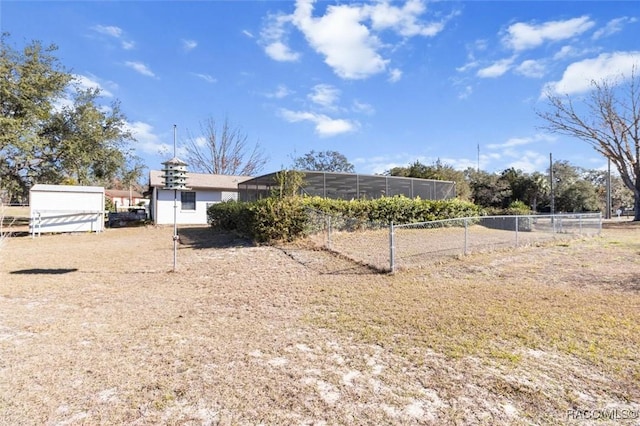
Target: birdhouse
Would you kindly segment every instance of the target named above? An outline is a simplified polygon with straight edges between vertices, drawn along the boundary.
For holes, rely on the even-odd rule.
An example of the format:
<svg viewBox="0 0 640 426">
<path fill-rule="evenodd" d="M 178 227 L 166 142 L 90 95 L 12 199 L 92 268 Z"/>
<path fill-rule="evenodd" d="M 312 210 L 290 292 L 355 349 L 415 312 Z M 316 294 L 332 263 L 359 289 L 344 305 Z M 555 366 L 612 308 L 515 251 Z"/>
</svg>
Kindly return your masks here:
<svg viewBox="0 0 640 426">
<path fill-rule="evenodd" d="M 182 191 L 190 189 L 186 187 L 187 177 L 187 164 L 176 157 L 173 158 L 161 164 L 165 167 L 162 168 L 163 173 L 162 177 L 164 180 L 164 189 Z"/>
</svg>

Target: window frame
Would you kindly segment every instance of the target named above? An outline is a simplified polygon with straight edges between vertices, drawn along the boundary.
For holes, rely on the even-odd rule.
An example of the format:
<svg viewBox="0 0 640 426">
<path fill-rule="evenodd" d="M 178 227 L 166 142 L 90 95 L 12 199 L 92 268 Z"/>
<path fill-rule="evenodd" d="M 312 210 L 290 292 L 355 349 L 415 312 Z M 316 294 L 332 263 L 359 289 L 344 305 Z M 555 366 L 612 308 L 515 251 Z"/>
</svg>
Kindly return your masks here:
<svg viewBox="0 0 640 426">
<path fill-rule="evenodd" d="M 181 211 L 196 211 L 197 204 L 196 199 L 197 201 L 196 191 L 180 191 Z M 187 195 L 191 196 L 192 194 L 193 200 L 191 200 L 185 199 Z M 191 207 L 192 204 L 192 209 Z"/>
</svg>

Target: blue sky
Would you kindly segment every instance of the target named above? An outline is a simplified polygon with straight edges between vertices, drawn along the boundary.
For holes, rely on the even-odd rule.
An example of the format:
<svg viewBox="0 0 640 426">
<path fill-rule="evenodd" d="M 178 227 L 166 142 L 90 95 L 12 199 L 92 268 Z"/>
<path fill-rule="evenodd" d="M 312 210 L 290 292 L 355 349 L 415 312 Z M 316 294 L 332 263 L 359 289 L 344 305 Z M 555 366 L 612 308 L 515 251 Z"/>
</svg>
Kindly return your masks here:
<svg viewBox="0 0 640 426">
<path fill-rule="evenodd" d="M 345 155 L 359 173 L 373 174 L 417 161 L 430 165 L 438 159 L 457 168 L 478 167 L 491 173 L 513 167 L 529 172 L 547 169 L 550 157 L 588 168 L 603 168 L 606 161 L 584 142 L 544 132 L 535 111 L 545 109 L 544 90 L 583 97 L 591 80 L 629 75 L 634 64 L 640 64 L 640 2 L 582 1 L 561 2 L 551 1 L 345 1 L 19 1 L 5 0 L 0 3 L 0 24 L 17 48 L 34 39 L 58 45 L 57 57 L 87 87 L 101 87 L 106 103 L 118 99 L 136 137 L 135 150 L 149 169 L 158 169 L 173 151 L 173 124 L 177 125 L 178 152 L 187 137 L 199 138 L 202 123 L 208 119 L 227 120 L 246 134 L 250 143 L 259 142 L 269 157 L 264 173 L 291 166 L 292 159 L 311 151 L 335 150 Z"/>
</svg>

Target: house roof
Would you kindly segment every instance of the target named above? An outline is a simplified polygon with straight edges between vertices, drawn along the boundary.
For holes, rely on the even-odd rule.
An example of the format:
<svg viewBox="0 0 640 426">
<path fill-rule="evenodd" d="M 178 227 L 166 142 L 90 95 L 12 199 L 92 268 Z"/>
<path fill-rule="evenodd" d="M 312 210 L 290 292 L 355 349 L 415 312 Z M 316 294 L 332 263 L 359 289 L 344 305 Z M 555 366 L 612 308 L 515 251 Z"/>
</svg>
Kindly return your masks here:
<svg viewBox="0 0 640 426">
<path fill-rule="evenodd" d="M 187 175 L 187 187 L 191 188 L 231 190 L 236 191 L 238 190 L 238 184 L 253 178 L 249 176 L 222 175 L 216 174 L 211 174 L 193 173 L 189 172 Z M 150 187 L 164 187 L 164 179 L 162 178 L 163 172 L 159 170 L 150 170 Z"/>
<path fill-rule="evenodd" d="M 111 189 L 106 189 L 104 194 L 108 197 L 113 198 L 143 198 L 143 196 L 140 192 L 136 191 L 123 190 Z"/>
</svg>

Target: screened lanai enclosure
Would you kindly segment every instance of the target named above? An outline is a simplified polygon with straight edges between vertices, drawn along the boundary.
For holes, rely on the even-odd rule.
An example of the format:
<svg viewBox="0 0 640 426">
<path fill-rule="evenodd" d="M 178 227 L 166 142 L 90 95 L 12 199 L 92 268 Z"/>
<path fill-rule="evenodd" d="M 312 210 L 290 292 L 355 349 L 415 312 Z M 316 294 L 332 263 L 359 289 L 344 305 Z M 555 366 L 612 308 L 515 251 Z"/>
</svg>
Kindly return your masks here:
<svg viewBox="0 0 640 426">
<path fill-rule="evenodd" d="M 301 191 L 301 195 L 318 196 L 335 199 L 371 199 L 401 195 L 411 198 L 419 197 L 422 199 L 437 200 L 454 198 L 456 194 L 455 182 L 425 179 L 377 175 L 368 175 L 330 172 L 302 171 L 304 175 Z M 277 177 L 279 171 L 248 180 L 238 184 L 238 201 L 252 201 L 270 196 L 279 185 Z"/>
</svg>

